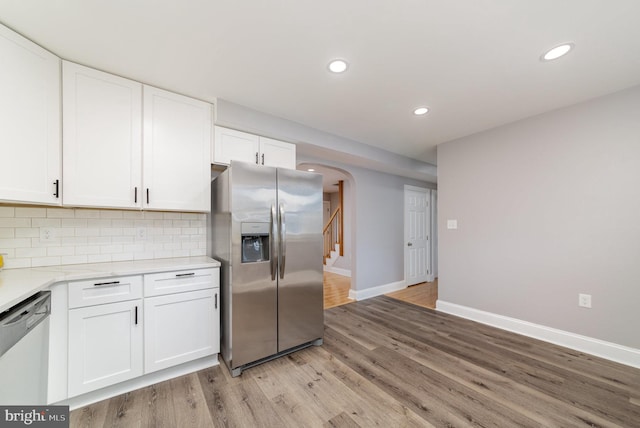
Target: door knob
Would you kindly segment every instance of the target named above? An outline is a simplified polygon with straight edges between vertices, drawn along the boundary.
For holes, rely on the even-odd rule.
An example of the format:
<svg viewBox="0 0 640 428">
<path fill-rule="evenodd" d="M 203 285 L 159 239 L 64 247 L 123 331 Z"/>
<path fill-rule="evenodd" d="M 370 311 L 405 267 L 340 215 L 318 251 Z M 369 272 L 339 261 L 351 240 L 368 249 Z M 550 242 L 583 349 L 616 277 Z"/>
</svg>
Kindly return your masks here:
<svg viewBox="0 0 640 428">
<path fill-rule="evenodd" d="M 412 243 L 410 242 L 406 245 L 408 246 L 412 246 Z"/>
</svg>

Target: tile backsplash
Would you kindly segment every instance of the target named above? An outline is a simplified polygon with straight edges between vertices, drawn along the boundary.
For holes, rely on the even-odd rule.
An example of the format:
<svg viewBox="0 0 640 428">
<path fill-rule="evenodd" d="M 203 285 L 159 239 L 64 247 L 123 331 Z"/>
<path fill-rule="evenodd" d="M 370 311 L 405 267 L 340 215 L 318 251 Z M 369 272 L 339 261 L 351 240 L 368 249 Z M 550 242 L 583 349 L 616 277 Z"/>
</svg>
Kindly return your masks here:
<svg viewBox="0 0 640 428">
<path fill-rule="evenodd" d="M 206 214 L 193 213 L 113 210 L 70 208 L 53 208 L 0 205 L 0 253 L 5 253 L 5 269 L 30 267 L 165 258 L 170 257 L 202 256 L 206 254 Z"/>
</svg>

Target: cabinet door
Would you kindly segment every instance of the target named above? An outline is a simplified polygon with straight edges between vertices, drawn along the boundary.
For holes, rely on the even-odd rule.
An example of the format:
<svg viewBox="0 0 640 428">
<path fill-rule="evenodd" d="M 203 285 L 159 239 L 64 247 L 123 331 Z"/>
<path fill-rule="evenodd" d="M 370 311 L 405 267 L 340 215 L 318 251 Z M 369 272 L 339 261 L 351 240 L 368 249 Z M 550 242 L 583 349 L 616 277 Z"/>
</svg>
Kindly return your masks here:
<svg viewBox="0 0 640 428">
<path fill-rule="evenodd" d="M 0 67 L 0 201 L 9 201 L 41 204 L 60 205 L 61 199 L 56 194 L 56 181 L 60 184 L 61 177 L 60 102 L 60 60 L 54 55 L 8 29 L 0 24 L 0 56 L 2 63 Z"/>
<path fill-rule="evenodd" d="M 144 200 L 143 207 L 149 209 L 191 211 L 210 211 L 210 192 L 211 170 L 210 158 L 212 121 L 212 113 L 211 104 L 155 88 L 144 85 Z"/>
<path fill-rule="evenodd" d="M 140 83 L 72 63 L 63 60 L 63 161 L 64 165 L 63 198 L 64 205 L 121 208 L 141 207 L 141 169 L 142 87 Z"/>
<path fill-rule="evenodd" d="M 212 163 L 223 164 L 229 165 L 231 160 L 234 160 L 257 164 L 259 159 L 259 137 L 255 135 L 221 127 L 215 127 L 215 136 Z"/>
<path fill-rule="evenodd" d="M 260 137 L 260 142 L 261 156 L 260 163 L 263 165 L 292 169 L 296 169 L 296 148 L 295 144 L 288 143 L 263 137 Z"/>
<path fill-rule="evenodd" d="M 145 374 L 220 352 L 219 351 L 219 288 L 154 297 L 145 299 Z"/>
<path fill-rule="evenodd" d="M 68 343 L 69 381 L 68 385 L 69 397 L 74 396 L 101 388 L 139 376 L 143 374 L 143 357 L 142 300 L 129 301 L 74 309 L 69 311 L 69 330 Z"/>
</svg>

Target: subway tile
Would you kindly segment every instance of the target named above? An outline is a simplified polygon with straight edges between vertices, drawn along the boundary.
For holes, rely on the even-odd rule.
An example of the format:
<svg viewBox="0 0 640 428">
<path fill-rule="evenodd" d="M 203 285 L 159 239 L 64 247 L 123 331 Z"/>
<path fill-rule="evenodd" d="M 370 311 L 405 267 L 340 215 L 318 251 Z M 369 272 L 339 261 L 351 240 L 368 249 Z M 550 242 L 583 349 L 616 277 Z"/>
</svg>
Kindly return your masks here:
<svg viewBox="0 0 640 428">
<path fill-rule="evenodd" d="M 76 246 L 75 249 L 76 255 L 91 255 L 100 254 L 100 246 L 98 245 L 82 245 L 80 246 Z"/>
<path fill-rule="evenodd" d="M 123 217 L 123 211 L 117 210 L 101 210 L 100 213 L 100 218 L 103 219 L 122 219 Z"/>
<path fill-rule="evenodd" d="M 88 227 L 87 219 L 85 218 L 78 218 L 68 219 L 66 218 L 61 220 L 61 227 L 66 228 L 84 228 Z"/>
<path fill-rule="evenodd" d="M 198 220 L 191 220 L 190 223 L 190 227 L 195 228 L 202 228 L 206 227 L 206 221 Z"/>
<path fill-rule="evenodd" d="M 197 235 L 198 231 L 198 229 L 197 228 L 185 227 L 186 228 L 182 228 L 181 233 L 184 235 Z"/>
<path fill-rule="evenodd" d="M 59 219 L 43 218 L 33 218 L 31 221 L 31 226 L 34 227 L 61 227 L 61 220 Z"/>
<path fill-rule="evenodd" d="M 172 226 L 178 228 L 185 228 L 190 226 L 190 224 L 188 220 L 173 220 L 173 222 Z"/>
<path fill-rule="evenodd" d="M 206 250 L 204 249 L 191 249 L 189 255 L 193 257 L 198 256 L 205 256 L 206 254 Z"/>
<path fill-rule="evenodd" d="M 36 238 L 30 238 L 31 240 L 31 246 L 34 247 L 50 247 L 61 246 L 61 238 L 53 238 L 48 241 L 43 241 L 38 237 Z"/>
<path fill-rule="evenodd" d="M 4 217 L 0 217 L 0 227 L 4 228 L 25 227 L 32 227 L 32 220 L 29 218 L 22 218 Z"/>
<path fill-rule="evenodd" d="M 184 241 L 186 242 L 178 243 L 178 245 L 180 245 L 182 249 L 197 249 L 198 247 L 198 242 L 192 241 Z"/>
<path fill-rule="evenodd" d="M 122 228 L 101 228 L 100 231 L 100 236 L 118 236 L 123 235 L 123 231 Z"/>
<path fill-rule="evenodd" d="M 71 256 L 75 255 L 75 248 L 73 247 L 48 247 L 47 250 L 47 256 Z"/>
<path fill-rule="evenodd" d="M 65 227 L 57 229 L 57 236 L 62 237 L 60 238 L 69 237 L 74 237 L 75 235 L 75 228 L 63 228 Z"/>
<path fill-rule="evenodd" d="M 134 254 L 132 253 L 119 253 L 117 254 L 112 254 L 111 259 L 112 257 L 112 261 L 116 262 L 117 261 L 129 261 L 134 260 Z"/>
<path fill-rule="evenodd" d="M 171 251 L 173 250 L 157 250 L 153 252 L 154 258 L 168 258 L 172 257 L 173 252 Z"/>
<path fill-rule="evenodd" d="M 91 236 L 87 237 L 87 244 L 90 245 L 110 245 L 111 243 L 111 237 L 104 237 Z"/>
<path fill-rule="evenodd" d="M 31 238 L 2 238 L 0 241 L 0 248 L 26 248 L 31 247 Z"/>
<path fill-rule="evenodd" d="M 143 252 L 145 248 L 143 244 L 124 244 L 123 247 L 123 252 L 127 252 L 136 253 Z"/>
<path fill-rule="evenodd" d="M 83 237 L 87 237 L 92 236 L 90 237 L 95 237 L 99 236 L 100 230 L 99 228 L 76 228 L 75 231 L 75 235 L 79 237 L 81 236 Z"/>
<path fill-rule="evenodd" d="M 64 246 L 71 246 L 86 245 L 87 243 L 87 237 L 81 236 L 75 236 L 71 237 L 62 237 L 61 240 L 61 245 Z"/>
<path fill-rule="evenodd" d="M 146 220 L 135 220 L 134 223 L 134 227 L 152 227 L 153 225 L 153 220 L 148 220 L 144 219 Z"/>
<path fill-rule="evenodd" d="M 167 212 L 163 213 L 163 218 L 167 220 L 180 220 L 181 218 L 181 213 L 177 212 Z"/>
<path fill-rule="evenodd" d="M 39 228 L 15 228 L 15 237 L 18 238 L 33 238 L 38 237 L 40 236 L 40 232 Z M 0 232 L 0 237 L 2 234 L 0 230 Z"/>
<path fill-rule="evenodd" d="M 138 252 L 134 253 L 134 260 L 145 260 L 154 259 L 154 255 L 153 251 L 140 251 L 142 252 Z"/>
<path fill-rule="evenodd" d="M 169 228 L 164 228 L 163 234 L 166 235 L 180 235 L 181 233 L 181 228 L 167 227 Z"/>
<path fill-rule="evenodd" d="M 108 254 L 121 253 L 123 250 L 123 245 L 121 244 L 113 244 L 109 245 L 104 245 L 100 247 L 100 250 L 102 254 Z"/>
<path fill-rule="evenodd" d="M 0 218 L 10 218 L 15 217 L 15 208 L 13 207 L 8 207 L 0 206 Z"/>
<path fill-rule="evenodd" d="M 15 257 L 19 258 L 45 257 L 47 254 L 47 249 L 43 247 L 39 247 L 37 248 L 17 248 L 15 251 Z"/>
<path fill-rule="evenodd" d="M 88 219 L 87 222 L 87 227 L 94 228 L 105 228 L 110 227 L 112 226 L 111 219 Z"/>
<path fill-rule="evenodd" d="M 85 255 L 76 255 L 72 256 L 65 256 L 61 257 L 61 264 L 63 265 L 76 264 L 86 264 L 88 261 L 88 257 Z"/>
<path fill-rule="evenodd" d="M 60 265 L 61 263 L 61 258 L 56 256 L 51 256 L 53 257 L 35 257 L 31 259 L 31 263 L 32 267 L 41 266 L 49 266 Z"/>
<path fill-rule="evenodd" d="M 180 250 L 173 250 L 172 253 L 171 257 L 189 257 L 190 255 L 190 251 L 188 250 L 178 249 Z"/>
<path fill-rule="evenodd" d="M 175 250 L 182 249 L 181 243 L 177 242 L 170 242 L 168 243 L 164 243 L 163 245 L 163 249 L 168 250 Z"/>
<path fill-rule="evenodd" d="M 15 236 L 15 230 L 17 229 L 10 227 L 0 227 L 0 238 L 14 238 Z"/>
<path fill-rule="evenodd" d="M 144 218 L 148 220 L 159 220 L 163 219 L 163 214 L 162 212 L 146 211 L 144 213 Z"/>
<path fill-rule="evenodd" d="M 100 210 L 90 209 L 76 209 L 75 214 L 75 218 L 80 219 L 96 219 L 100 217 Z"/>
<path fill-rule="evenodd" d="M 133 243 L 134 241 L 134 237 L 132 236 L 113 236 L 112 239 L 112 243 L 116 244 L 119 243 Z"/>
<path fill-rule="evenodd" d="M 46 208 L 19 207 L 15 207 L 15 217 L 42 218 L 46 218 L 47 214 Z"/>
<path fill-rule="evenodd" d="M 110 262 L 111 260 L 111 255 L 109 254 L 100 254 L 96 255 L 88 255 L 87 258 L 87 262 L 90 263 L 97 263 Z"/>
<path fill-rule="evenodd" d="M 196 213 L 181 213 L 181 219 L 186 220 L 199 220 L 200 218 L 199 219 L 200 214 Z"/>
<path fill-rule="evenodd" d="M 140 219 L 144 219 L 144 212 L 142 211 L 124 211 L 123 214 L 123 219 L 134 219 L 132 220 Z"/>
<path fill-rule="evenodd" d="M 47 218 L 74 218 L 75 216 L 74 209 L 64 208 L 47 208 Z"/>
<path fill-rule="evenodd" d="M 31 267 L 31 258 L 9 258 L 4 260 L 6 269 L 27 268 Z"/>
<path fill-rule="evenodd" d="M 173 226 L 172 225 L 172 220 L 154 220 L 153 225 L 155 227 L 164 228 Z"/>
<path fill-rule="evenodd" d="M 134 221 L 131 219 L 113 219 L 112 222 L 112 227 L 123 228 L 130 228 L 134 227 Z"/>
</svg>

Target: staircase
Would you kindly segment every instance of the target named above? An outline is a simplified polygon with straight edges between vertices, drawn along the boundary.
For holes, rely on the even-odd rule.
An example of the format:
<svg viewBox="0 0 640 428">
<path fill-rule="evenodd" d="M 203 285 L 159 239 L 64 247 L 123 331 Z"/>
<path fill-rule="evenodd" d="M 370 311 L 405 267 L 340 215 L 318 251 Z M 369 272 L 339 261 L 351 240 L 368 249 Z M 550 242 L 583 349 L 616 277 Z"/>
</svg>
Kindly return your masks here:
<svg viewBox="0 0 640 428">
<path fill-rule="evenodd" d="M 344 255 L 343 240 L 343 182 L 342 180 L 338 182 L 339 200 L 339 205 L 333 213 L 324 227 L 323 232 L 324 241 L 323 260 L 324 265 L 332 266 L 338 257 Z"/>
</svg>

